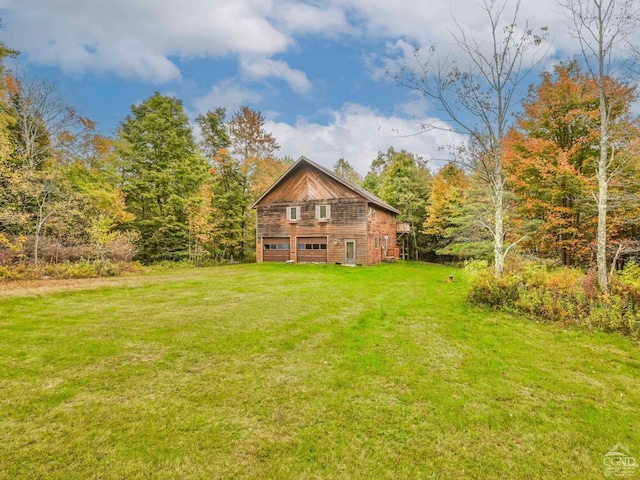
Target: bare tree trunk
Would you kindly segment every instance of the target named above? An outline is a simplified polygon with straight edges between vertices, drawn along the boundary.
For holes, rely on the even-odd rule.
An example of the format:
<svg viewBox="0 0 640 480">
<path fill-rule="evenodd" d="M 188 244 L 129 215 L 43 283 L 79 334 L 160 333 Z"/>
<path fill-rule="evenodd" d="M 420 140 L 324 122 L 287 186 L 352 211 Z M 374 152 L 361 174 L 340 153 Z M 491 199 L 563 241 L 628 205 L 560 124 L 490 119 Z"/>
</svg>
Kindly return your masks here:
<svg viewBox="0 0 640 480">
<path fill-rule="evenodd" d="M 45 194 L 42 199 L 42 203 L 40 203 L 37 216 L 36 223 L 35 233 L 34 252 L 34 264 L 37 268 L 39 259 L 39 252 L 40 234 L 45 221 L 48 217 L 48 214 L 45 218 L 44 213 L 44 205 L 46 201 L 47 195 Z"/>
<path fill-rule="evenodd" d="M 458 32 L 454 36 L 455 44 L 469 61 L 468 70 L 460 69 L 456 63 L 445 63 L 434 48 L 425 61 L 416 54 L 416 65 L 404 67 L 394 77 L 398 83 L 438 102 L 453 124 L 452 130 L 469 136 L 467 166 L 475 170 L 491 189 L 494 211 L 492 225 L 485 225 L 493 234 L 496 278 L 503 273 L 505 256 L 519 240 L 505 246 L 505 194 L 507 189 L 502 168 L 502 141 L 509 127 L 513 111 L 517 106 L 520 87 L 524 80 L 544 59 L 548 50 L 544 42 L 548 35 L 544 29 L 537 35 L 526 20 L 517 25 L 520 1 L 505 0 L 501 1 L 480 0 L 480 7 L 486 16 L 489 32 L 486 39 L 478 40 L 462 25 L 457 22 Z M 443 128 L 435 123 L 422 126 L 424 130 Z"/>
<path fill-rule="evenodd" d="M 615 272 L 617 267 L 617 263 L 620 257 L 624 252 L 625 248 L 623 243 L 620 243 L 613 258 L 609 274 L 611 276 L 613 276 Z"/>
<path fill-rule="evenodd" d="M 34 247 L 34 264 L 36 268 L 38 266 L 38 262 L 39 242 L 39 229 L 36 230 L 36 231 Z"/>
<path fill-rule="evenodd" d="M 598 194 L 597 198 L 598 214 L 597 237 L 597 253 L 596 258 L 597 264 L 598 280 L 601 291 L 605 293 L 609 291 L 606 253 L 607 241 L 607 219 L 608 197 L 608 167 L 607 163 L 609 136 L 609 115 L 608 100 L 606 92 L 606 78 L 605 65 L 606 55 L 604 51 L 604 35 L 603 30 L 605 25 L 601 10 L 599 10 L 598 31 L 599 35 L 598 48 L 598 74 L 600 130 L 600 154 L 597 171 L 598 183 Z"/>
<path fill-rule="evenodd" d="M 607 83 L 613 79 L 618 66 L 627 62 L 627 68 L 635 63 L 638 57 L 624 57 L 624 49 L 630 46 L 637 56 L 638 50 L 632 43 L 633 36 L 640 24 L 640 9 L 637 0 L 559 0 L 560 6 L 564 8 L 566 14 L 570 21 L 571 32 L 580 42 L 582 56 L 589 73 L 598 86 L 599 94 L 600 154 L 597 167 L 598 190 L 597 195 L 598 220 L 597 231 L 597 248 L 596 257 L 598 280 L 601 291 L 605 293 L 609 290 L 606 253 L 607 237 L 608 188 L 611 177 L 615 173 L 614 158 L 608 159 L 612 133 L 611 124 L 612 106 L 615 102 L 614 92 L 607 92 Z"/>
<path fill-rule="evenodd" d="M 608 292 L 608 274 L 606 253 L 607 241 L 607 220 L 608 198 L 608 183 L 606 163 L 607 163 L 606 143 L 606 128 L 601 128 L 601 143 L 600 147 L 601 151 L 597 174 L 598 178 L 598 191 L 597 202 L 598 212 L 597 235 L 597 252 L 596 257 L 597 265 L 598 281 L 601 291 L 605 293 Z"/>
<path fill-rule="evenodd" d="M 496 277 L 500 277 L 503 273 L 504 269 L 504 263 L 505 255 L 503 251 L 504 233 L 504 215 L 503 208 L 504 192 L 502 187 L 502 183 L 500 180 L 494 188 L 494 205 L 495 209 L 494 214 L 494 223 L 493 227 L 494 241 L 494 254 L 495 258 L 494 265 L 494 272 Z"/>
</svg>

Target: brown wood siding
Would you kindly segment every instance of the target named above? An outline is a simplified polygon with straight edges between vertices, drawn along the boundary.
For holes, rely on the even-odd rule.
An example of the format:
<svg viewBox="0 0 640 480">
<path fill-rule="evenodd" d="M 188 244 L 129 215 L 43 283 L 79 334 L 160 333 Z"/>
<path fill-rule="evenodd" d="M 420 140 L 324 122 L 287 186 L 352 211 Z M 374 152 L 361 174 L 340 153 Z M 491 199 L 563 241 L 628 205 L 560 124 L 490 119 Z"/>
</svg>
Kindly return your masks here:
<svg viewBox="0 0 640 480">
<path fill-rule="evenodd" d="M 341 183 L 320 169 L 305 161 L 297 164 L 263 197 L 256 203 L 257 219 L 256 240 L 258 261 L 267 261 L 273 254 L 264 249 L 264 239 L 277 238 L 289 238 L 290 242 L 289 261 L 315 261 L 324 254 L 328 263 L 345 263 L 345 240 L 356 240 L 356 263 L 369 265 L 381 262 L 385 256 L 397 257 L 396 238 L 396 223 L 395 214 L 370 202 L 370 198 Z M 297 252 L 298 239 L 322 238 L 326 240 L 326 250 L 318 248 L 309 252 Z M 316 209 L 317 205 L 330 205 L 330 218 L 324 221 L 316 219 Z M 299 218 L 296 222 L 287 220 L 287 207 L 299 206 Z M 389 248 L 386 253 L 382 248 L 385 234 L 389 239 Z M 368 212 L 371 205 L 376 209 L 376 217 L 372 218 Z M 375 249 L 375 236 L 380 238 L 379 248 Z"/>
<path fill-rule="evenodd" d="M 328 177 L 315 169 L 310 168 L 306 165 L 301 165 L 291 172 L 276 189 L 268 193 L 260 202 L 260 204 L 266 204 L 292 202 L 300 202 L 320 200 L 333 200 L 353 198 L 360 199 L 363 198 L 345 186 Z"/>
<path fill-rule="evenodd" d="M 396 217 L 393 213 L 373 207 L 375 211 L 375 219 L 371 214 L 371 205 L 369 205 L 368 214 L 368 264 L 370 265 L 382 262 L 385 256 L 398 258 L 398 251 L 396 245 L 397 242 L 396 237 Z M 384 237 L 386 234 L 389 238 L 388 249 L 384 252 Z M 375 247 L 375 236 L 379 237 L 379 246 L 377 250 Z"/>
<path fill-rule="evenodd" d="M 297 257 L 297 249 L 294 242 L 297 237 L 323 237 L 327 239 L 327 262 L 332 263 L 345 263 L 344 240 L 351 239 L 356 240 L 357 264 L 368 264 L 367 251 L 367 202 L 360 198 L 348 198 L 346 199 L 326 199 L 306 203 L 302 202 L 285 202 L 268 204 L 262 201 L 257 207 L 257 229 L 258 245 L 261 245 L 263 237 L 287 237 L 292 239 L 291 246 L 290 259 L 295 261 Z M 315 219 L 315 207 L 318 203 L 331 205 L 331 217 L 326 223 Z M 289 222 L 286 218 L 286 206 L 300 205 L 300 219 L 296 222 Z"/>
</svg>

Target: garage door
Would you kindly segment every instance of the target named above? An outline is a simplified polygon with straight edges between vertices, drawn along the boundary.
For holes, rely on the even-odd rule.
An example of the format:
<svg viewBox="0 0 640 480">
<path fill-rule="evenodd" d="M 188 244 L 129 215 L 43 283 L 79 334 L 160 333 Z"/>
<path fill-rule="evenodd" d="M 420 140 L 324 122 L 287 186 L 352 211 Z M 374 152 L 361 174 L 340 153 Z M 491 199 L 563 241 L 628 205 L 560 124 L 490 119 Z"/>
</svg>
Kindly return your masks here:
<svg viewBox="0 0 640 480">
<path fill-rule="evenodd" d="M 263 238 L 263 262 L 285 262 L 290 260 L 290 239 L 287 237 L 274 237 L 270 238 Z"/>
<path fill-rule="evenodd" d="M 303 262 L 327 263 L 327 241 L 326 237 L 315 237 L 301 238 L 303 237 L 297 239 L 297 256 L 298 262 L 305 263 Z"/>
</svg>

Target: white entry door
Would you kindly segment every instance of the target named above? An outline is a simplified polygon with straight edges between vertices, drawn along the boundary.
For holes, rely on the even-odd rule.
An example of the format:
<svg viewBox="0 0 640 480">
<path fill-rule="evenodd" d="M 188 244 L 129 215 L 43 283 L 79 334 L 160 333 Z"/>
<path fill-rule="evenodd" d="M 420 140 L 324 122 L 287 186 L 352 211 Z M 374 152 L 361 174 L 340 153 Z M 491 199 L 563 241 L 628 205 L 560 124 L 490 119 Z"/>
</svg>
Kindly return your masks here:
<svg viewBox="0 0 640 480">
<path fill-rule="evenodd" d="M 356 265 L 356 240 L 345 240 L 345 264 L 350 265 Z"/>
</svg>

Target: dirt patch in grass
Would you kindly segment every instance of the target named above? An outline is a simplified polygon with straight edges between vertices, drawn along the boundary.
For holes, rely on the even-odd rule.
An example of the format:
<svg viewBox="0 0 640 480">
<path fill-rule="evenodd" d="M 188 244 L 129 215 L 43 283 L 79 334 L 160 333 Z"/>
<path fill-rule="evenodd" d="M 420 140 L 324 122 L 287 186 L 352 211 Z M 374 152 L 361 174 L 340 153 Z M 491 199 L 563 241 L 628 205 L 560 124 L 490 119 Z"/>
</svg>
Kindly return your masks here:
<svg viewBox="0 0 640 480">
<path fill-rule="evenodd" d="M 55 293 L 67 291 L 73 291 L 104 288 L 105 287 L 136 285 L 149 281 L 148 277 L 112 277 L 108 278 L 78 279 L 46 279 L 19 281 L 0 283 L 0 297 L 27 296 L 48 293 Z"/>
</svg>

